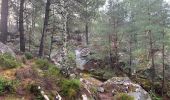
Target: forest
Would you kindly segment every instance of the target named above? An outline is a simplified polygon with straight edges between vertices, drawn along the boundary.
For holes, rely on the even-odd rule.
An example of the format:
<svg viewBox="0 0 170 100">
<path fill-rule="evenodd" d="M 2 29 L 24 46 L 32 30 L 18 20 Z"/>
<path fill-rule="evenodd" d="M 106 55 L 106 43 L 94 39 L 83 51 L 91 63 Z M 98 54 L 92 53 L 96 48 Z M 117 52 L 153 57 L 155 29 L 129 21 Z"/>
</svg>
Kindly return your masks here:
<svg viewBox="0 0 170 100">
<path fill-rule="evenodd" d="M 170 100 L 170 15 L 170 0 L 0 0 L 0 100 Z"/>
</svg>

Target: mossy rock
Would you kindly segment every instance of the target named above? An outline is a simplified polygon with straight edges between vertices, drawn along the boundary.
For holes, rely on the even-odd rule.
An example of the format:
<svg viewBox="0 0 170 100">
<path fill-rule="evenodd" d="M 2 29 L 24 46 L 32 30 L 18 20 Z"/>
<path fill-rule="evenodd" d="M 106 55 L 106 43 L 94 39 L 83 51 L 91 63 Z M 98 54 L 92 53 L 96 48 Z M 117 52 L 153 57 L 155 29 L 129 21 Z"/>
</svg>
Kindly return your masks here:
<svg viewBox="0 0 170 100">
<path fill-rule="evenodd" d="M 151 89 L 152 84 L 150 80 L 141 78 L 135 78 L 137 79 L 133 79 L 138 83 L 140 83 L 140 84 L 146 91 L 150 91 Z"/>
</svg>

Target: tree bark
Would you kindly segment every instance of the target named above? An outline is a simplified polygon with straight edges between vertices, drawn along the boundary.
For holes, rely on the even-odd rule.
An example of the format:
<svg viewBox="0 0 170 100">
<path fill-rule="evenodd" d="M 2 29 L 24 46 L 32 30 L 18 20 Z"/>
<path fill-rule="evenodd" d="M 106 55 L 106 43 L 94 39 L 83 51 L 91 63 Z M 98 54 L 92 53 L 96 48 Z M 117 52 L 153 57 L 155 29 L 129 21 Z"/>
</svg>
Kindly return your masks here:
<svg viewBox="0 0 170 100">
<path fill-rule="evenodd" d="M 163 39 L 162 50 L 162 60 L 163 72 L 162 70 L 163 74 L 162 87 L 162 96 L 164 96 L 164 92 L 165 84 L 165 42 L 164 41 L 165 37 L 165 33 L 163 32 L 162 36 L 163 34 Z"/>
<path fill-rule="evenodd" d="M 21 52 L 25 52 L 25 42 L 24 29 L 24 23 L 23 19 L 24 21 L 23 17 L 24 9 L 24 4 L 25 0 L 20 0 L 20 7 L 19 20 L 19 25 L 20 39 L 20 50 Z"/>
<path fill-rule="evenodd" d="M 44 46 L 45 34 L 47 30 L 49 17 L 50 10 L 51 0 L 47 0 L 46 7 L 45 16 L 44 23 L 43 30 L 40 43 L 39 53 L 39 57 L 42 57 L 44 54 Z"/>
<path fill-rule="evenodd" d="M 108 39 L 109 37 L 109 56 L 110 60 L 109 65 L 110 63 L 110 68 L 114 67 L 113 66 L 113 61 L 112 57 L 113 59 L 112 50 L 112 46 L 111 35 L 110 33 Z"/>
<path fill-rule="evenodd" d="M 150 40 L 149 44 L 150 42 L 150 48 L 151 60 L 151 64 L 153 65 L 151 65 L 153 73 L 152 74 L 152 81 L 154 84 L 155 74 L 155 65 L 154 61 L 155 63 L 154 58 L 153 46 L 153 42 L 151 30 L 148 31 L 149 37 L 149 42 Z"/>
<path fill-rule="evenodd" d="M 64 28 L 63 35 L 63 39 L 62 37 L 63 41 L 63 45 L 62 49 L 63 53 L 62 51 L 63 63 L 63 67 L 66 67 L 66 61 L 67 57 L 66 59 L 67 55 L 67 13 L 64 17 L 63 30 Z"/>
<path fill-rule="evenodd" d="M 1 9 L 1 41 L 2 43 L 6 43 L 7 42 L 8 30 L 8 0 L 2 0 Z"/>
<path fill-rule="evenodd" d="M 132 74 L 132 35 L 130 35 L 129 48 L 130 46 L 129 53 L 129 68 L 130 66 L 129 71 L 129 76 L 133 75 Z"/>
<path fill-rule="evenodd" d="M 88 22 L 86 22 L 85 28 L 86 32 L 85 30 L 86 36 L 86 45 L 90 44 L 89 43 L 88 34 Z"/>
<path fill-rule="evenodd" d="M 51 54 L 53 47 L 53 41 L 54 33 L 52 33 L 51 36 L 51 41 L 50 46 L 49 59 L 51 58 Z"/>
</svg>

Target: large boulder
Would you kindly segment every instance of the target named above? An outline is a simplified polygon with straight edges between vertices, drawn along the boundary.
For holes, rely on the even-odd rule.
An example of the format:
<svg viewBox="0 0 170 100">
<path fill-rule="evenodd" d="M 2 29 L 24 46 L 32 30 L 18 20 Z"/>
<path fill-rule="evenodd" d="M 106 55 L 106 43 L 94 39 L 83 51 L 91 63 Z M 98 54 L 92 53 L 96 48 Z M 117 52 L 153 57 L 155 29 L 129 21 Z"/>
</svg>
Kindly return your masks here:
<svg viewBox="0 0 170 100">
<path fill-rule="evenodd" d="M 16 56 L 13 50 L 8 46 L 0 42 L 0 52 L 1 54 L 8 53 L 12 55 L 14 58 Z"/>
<path fill-rule="evenodd" d="M 151 100 L 151 98 L 147 92 L 139 85 L 134 83 L 127 77 L 114 77 L 105 82 L 101 85 L 105 90 L 108 90 L 104 93 L 99 93 L 98 96 L 100 100 L 104 100 L 107 96 L 107 98 L 111 97 L 109 98 L 113 97 L 112 98 L 117 95 L 121 93 L 125 93 L 129 95 L 130 96 L 134 97 L 134 100 Z"/>
<path fill-rule="evenodd" d="M 134 100 L 151 100 L 151 98 L 147 92 L 139 85 L 135 83 L 134 83 L 127 77 L 114 77 L 104 82 L 102 82 L 96 79 L 85 74 L 82 74 L 80 79 L 81 85 L 82 85 L 84 89 L 83 88 L 84 93 L 83 94 L 87 95 L 88 99 L 93 100 L 112 100 L 118 96 L 121 94 L 125 94 L 130 96 L 134 98 Z"/>
</svg>

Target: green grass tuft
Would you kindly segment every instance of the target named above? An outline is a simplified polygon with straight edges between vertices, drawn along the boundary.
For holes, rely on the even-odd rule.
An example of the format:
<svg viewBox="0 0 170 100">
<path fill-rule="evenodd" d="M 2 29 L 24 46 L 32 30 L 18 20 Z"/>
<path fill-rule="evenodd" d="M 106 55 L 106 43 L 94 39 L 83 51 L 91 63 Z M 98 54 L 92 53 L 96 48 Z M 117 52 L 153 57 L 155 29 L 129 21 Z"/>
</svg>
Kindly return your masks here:
<svg viewBox="0 0 170 100">
<path fill-rule="evenodd" d="M 12 93 L 15 89 L 15 85 L 14 87 L 15 82 L 11 80 L 7 80 L 1 77 L 0 78 L 0 95 L 2 95 L 8 92 L 8 93 Z"/>
<path fill-rule="evenodd" d="M 68 96 L 70 98 L 74 98 L 79 91 L 80 89 L 80 81 L 76 79 L 71 79 L 73 80 L 63 80 L 61 83 L 62 92 L 64 96 Z"/>
<path fill-rule="evenodd" d="M 121 94 L 118 94 L 114 97 L 116 98 L 112 100 L 135 100 L 134 97 L 127 95 L 129 94 L 123 93 L 119 93 Z"/>
<path fill-rule="evenodd" d="M 3 53 L 5 54 L 0 54 L 0 66 L 6 68 L 15 68 L 19 66 L 20 66 L 20 64 L 14 57 L 7 53 Z"/>
</svg>

